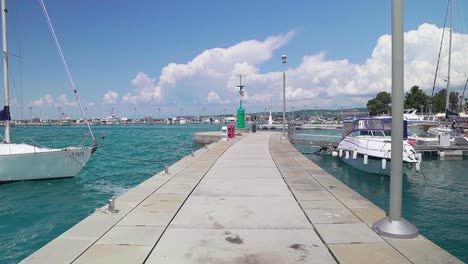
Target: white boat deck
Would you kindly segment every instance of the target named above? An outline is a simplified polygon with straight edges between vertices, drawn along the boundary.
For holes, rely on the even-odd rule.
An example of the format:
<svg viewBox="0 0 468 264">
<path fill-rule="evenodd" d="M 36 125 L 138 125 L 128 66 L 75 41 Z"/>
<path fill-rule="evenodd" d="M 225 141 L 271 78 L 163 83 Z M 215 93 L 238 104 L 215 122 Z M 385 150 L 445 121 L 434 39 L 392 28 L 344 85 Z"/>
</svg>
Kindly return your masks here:
<svg viewBox="0 0 468 264">
<path fill-rule="evenodd" d="M 235 263 L 462 263 L 460 261 L 422 236 L 412 239 L 402 240 L 380 237 L 369 226 L 384 216 L 384 212 L 303 156 L 286 140 L 280 140 L 280 134 L 270 133 L 246 134 L 226 142 L 214 143 L 194 153 L 194 157 L 188 156 L 170 167 L 169 174 L 160 173 L 116 199 L 116 213 L 96 212 L 26 259 L 21 263 Z"/>
</svg>

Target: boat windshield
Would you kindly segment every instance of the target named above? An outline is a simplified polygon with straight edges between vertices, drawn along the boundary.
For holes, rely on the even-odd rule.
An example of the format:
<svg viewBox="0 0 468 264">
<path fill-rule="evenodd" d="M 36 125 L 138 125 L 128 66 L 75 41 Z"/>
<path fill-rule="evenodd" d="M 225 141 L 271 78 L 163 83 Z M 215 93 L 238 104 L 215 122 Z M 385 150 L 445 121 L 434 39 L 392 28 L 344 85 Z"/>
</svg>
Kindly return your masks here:
<svg viewBox="0 0 468 264">
<path fill-rule="evenodd" d="M 363 136 L 380 137 L 386 137 L 391 136 L 391 132 L 390 130 L 386 131 L 380 130 L 373 131 L 367 130 L 362 130 L 358 131 L 354 131 L 349 135 L 356 136 Z"/>
<path fill-rule="evenodd" d="M 363 119 L 358 119 L 354 121 L 352 126 L 347 125 L 351 123 L 347 123 L 343 122 L 343 138 L 347 135 L 357 136 L 361 136 L 366 135 L 376 137 L 391 136 L 391 118 L 361 118 Z M 404 121 L 404 128 L 403 126 L 404 132 L 403 137 L 407 139 L 407 123 L 408 122 Z"/>
</svg>

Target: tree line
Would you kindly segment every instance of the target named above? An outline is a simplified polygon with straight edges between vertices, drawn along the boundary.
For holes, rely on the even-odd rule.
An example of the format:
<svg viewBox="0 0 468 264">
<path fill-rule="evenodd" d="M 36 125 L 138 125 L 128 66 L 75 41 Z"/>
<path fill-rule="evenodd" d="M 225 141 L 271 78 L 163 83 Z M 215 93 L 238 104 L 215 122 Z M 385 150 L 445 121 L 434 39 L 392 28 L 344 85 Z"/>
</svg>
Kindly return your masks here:
<svg viewBox="0 0 468 264">
<path fill-rule="evenodd" d="M 405 94 L 404 103 L 404 109 L 414 108 L 426 113 L 438 113 L 445 112 L 446 97 L 447 89 L 442 89 L 433 96 L 432 98 L 417 86 L 415 85 Z M 372 99 L 367 102 L 367 107 L 370 116 L 373 116 L 385 114 L 390 114 L 391 110 L 391 94 L 386 92 L 380 92 Z M 449 103 L 449 109 L 459 112 L 461 102 L 466 111 L 468 108 L 468 100 L 466 97 L 462 103 L 460 97 L 459 92 L 450 92 Z"/>
</svg>

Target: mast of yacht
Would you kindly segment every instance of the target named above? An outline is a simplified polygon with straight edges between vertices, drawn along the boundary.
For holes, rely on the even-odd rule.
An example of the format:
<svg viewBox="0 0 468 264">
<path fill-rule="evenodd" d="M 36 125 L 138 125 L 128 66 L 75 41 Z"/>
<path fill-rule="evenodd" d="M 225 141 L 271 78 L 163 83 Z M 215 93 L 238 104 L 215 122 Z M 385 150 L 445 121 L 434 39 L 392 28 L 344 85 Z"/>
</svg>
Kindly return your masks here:
<svg viewBox="0 0 468 264">
<path fill-rule="evenodd" d="M 2 0 L 1 4 L 2 8 L 2 28 L 3 50 L 3 58 L 4 90 L 5 88 L 4 95 L 4 107 L 3 111 L 4 119 L 5 130 L 4 141 L 6 143 L 10 143 L 10 115 L 9 106 L 10 102 L 9 93 L 9 89 L 8 66 L 8 58 L 7 35 L 7 24 L 6 17 L 7 13 L 6 4 L 6 0 Z"/>
<path fill-rule="evenodd" d="M 452 34 L 453 30 L 452 26 L 453 18 L 453 0 L 450 0 L 450 26 L 449 31 L 450 29 L 449 39 L 449 43 L 448 62 L 448 69 L 446 95 L 446 106 L 445 108 L 447 113 L 447 110 L 450 110 L 449 105 L 449 100 L 450 96 L 449 89 L 450 84 L 451 64 L 451 58 L 452 38 Z"/>
</svg>

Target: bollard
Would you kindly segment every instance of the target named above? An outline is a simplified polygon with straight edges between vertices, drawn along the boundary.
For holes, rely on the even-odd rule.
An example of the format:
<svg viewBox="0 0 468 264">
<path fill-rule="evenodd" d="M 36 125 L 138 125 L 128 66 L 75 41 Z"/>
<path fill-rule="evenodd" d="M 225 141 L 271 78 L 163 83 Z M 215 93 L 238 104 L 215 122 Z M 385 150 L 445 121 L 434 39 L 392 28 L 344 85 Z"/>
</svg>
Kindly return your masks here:
<svg viewBox="0 0 468 264">
<path fill-rule="evenodd" d="M 194 152 L 192 150 L 191 154 L 191 157 L 194 157 Z"/>
<path fill-rule="evenodd" d="M 208 144 L 205 144 L 204 148 L 207 149 L 208 149 Z"/>
<path fill-rule="evenodd" d="M 165 174 L 169 174 L 169 170 L 168 166 L 165 166 Z"/>
<path fill-rule="evenodd" d="M 111 197 L 113 198 L 109 199 L 108 204 L 108 209 L 110 213 L 111 211 L 111 213 L 115 212 L 115 197 Z"/>
</svg>

